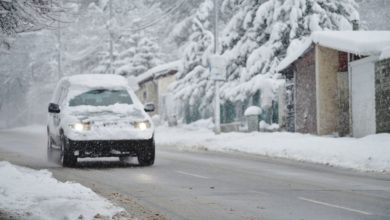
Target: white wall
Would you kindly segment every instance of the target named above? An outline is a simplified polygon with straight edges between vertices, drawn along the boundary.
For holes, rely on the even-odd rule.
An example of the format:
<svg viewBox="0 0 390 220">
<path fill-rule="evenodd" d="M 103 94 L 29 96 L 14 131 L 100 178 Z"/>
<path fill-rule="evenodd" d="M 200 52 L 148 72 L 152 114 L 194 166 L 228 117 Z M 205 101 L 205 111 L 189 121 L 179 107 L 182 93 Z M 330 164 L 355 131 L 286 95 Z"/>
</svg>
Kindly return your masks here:
<svg viewBox="0 0 390 220">
<path fill-rule="evenodd" d="M 352 131 L 354 137 L 363 137 L 367 135 L 374 134 L 376 133 L 375 99 L 375 58 L 370 57 L 362 60 L 356 61 L 351 63 L 351 79 L 352 111 L 352 123 L 353 133 Z"/>
</svg>

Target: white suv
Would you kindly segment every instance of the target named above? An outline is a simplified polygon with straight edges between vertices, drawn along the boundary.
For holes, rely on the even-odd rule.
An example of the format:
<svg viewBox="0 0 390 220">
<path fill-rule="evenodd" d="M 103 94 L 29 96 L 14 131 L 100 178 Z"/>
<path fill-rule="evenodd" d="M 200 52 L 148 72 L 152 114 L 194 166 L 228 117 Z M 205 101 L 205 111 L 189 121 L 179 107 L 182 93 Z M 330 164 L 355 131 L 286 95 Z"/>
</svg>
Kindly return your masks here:
<svg viewBox="0 0 390 220">
<path fill-rule="evenodd" d="M 92 157 L 119 157 L 122 161 L 131 156 L 137 156 L 140 166 L 148 166 L 153 165 L 155 157 L 154 128 L 152 121 L 146 112 L 154 111 L 154 104 L 149 104 L 144 107 L 129 86 L 127 80 L 123 77 L 117 75 L 101 74 L 86 74 L 67 77 L 61 79 L 57 86 L 48 109 L 49 113 L 47 126 L 48 142 L 48 155 L 51 159 L 55 150 L 60 150 L 61 154 L 61 162 L 63 166 L 74 166 L 77 162 L 77 158 Z"/>
</svg>

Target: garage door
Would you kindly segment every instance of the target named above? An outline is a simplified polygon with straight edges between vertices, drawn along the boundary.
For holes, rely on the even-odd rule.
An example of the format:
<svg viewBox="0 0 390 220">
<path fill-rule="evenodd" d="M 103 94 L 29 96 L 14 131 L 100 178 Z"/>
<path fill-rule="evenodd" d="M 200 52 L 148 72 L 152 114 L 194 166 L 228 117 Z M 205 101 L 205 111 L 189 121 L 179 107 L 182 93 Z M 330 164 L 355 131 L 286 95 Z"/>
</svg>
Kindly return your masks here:
<svg viewBox="0 0 390 220">
<path fill-rule="evenodd" d="M 352 98 L 352 120 L 353 136 L 356 137 L 364 137 L 364 136 L 376 133 L 375 106 L 375 67 L 374 62 L 371 58 L 366 58 L 366 59 L 354 62 L 351 65 L 351 80 L 352 92 L 351 90 Z"/>
</svg>

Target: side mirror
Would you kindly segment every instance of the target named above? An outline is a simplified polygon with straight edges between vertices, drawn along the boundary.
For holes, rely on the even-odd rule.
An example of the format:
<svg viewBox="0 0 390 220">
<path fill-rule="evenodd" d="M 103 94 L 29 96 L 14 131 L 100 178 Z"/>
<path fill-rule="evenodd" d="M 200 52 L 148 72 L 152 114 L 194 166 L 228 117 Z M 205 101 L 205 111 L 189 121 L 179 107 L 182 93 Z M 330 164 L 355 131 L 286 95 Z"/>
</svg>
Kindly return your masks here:
<svg viewBox="0 0 390 220">
<path fill-rule="evenodd" d="M 60 113 L 60 109 L 58 104 L 50 103 L 48 108 L 48 112 L 51 113 Z"/>
<path fill-rule="evenodd" d="M 155 105 L 152 103 L 149 103 L 145 104 L 144 108 L 145 112 L 154 112 L 155 110 Z"/>
</svg>

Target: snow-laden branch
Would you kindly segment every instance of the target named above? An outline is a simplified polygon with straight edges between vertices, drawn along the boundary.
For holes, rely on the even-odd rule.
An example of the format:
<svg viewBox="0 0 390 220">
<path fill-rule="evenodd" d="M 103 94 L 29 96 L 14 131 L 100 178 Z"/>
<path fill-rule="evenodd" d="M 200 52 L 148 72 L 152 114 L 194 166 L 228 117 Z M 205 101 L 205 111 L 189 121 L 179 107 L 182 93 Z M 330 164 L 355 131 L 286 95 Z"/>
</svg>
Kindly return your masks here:
<svg viewBox="0 0 390 220">
<path fill-rule="evenodd" d="M 58 15 L 61 11 L 58 3 L 56 0 L 52 1 L 42 0 L 0 0 L 0 47 L 9 47 L 10 42 L 10 38 L 19 33 L 35 31 L 40 30 L 46 28 L 53 28 L 53 24 L 57 21 L 59 17 Z"/>
</svg>

